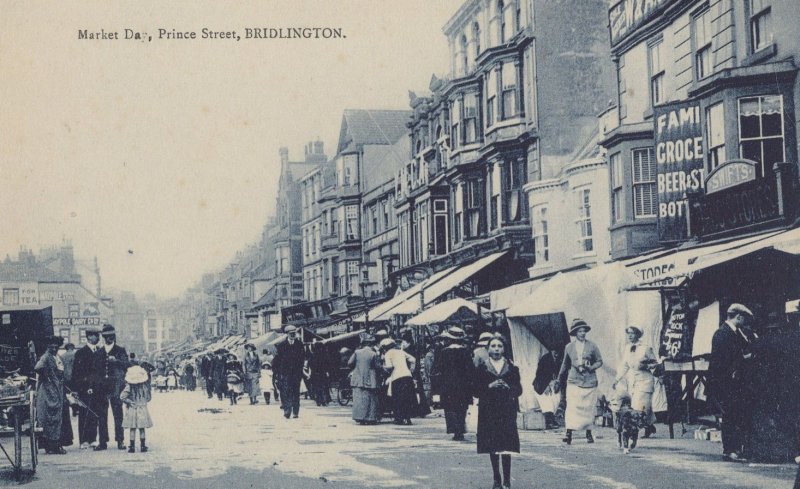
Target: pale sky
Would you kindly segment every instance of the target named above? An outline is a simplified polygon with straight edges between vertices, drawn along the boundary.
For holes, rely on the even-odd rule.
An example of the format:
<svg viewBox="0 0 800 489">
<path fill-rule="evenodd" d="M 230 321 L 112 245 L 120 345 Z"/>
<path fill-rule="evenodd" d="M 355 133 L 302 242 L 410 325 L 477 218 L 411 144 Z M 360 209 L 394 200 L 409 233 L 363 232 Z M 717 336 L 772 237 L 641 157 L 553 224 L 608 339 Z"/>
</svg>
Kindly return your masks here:
<svg viewBox="0 0 800 489">
<path fill-rule="evenodd" d="M 230 2 L 208 1 L 4 1 L 0 23 L 0 203 L 5 215 L 0 240 L 0 257 L 16 257 L 21 245 L 35 250 L 71 239 L 79 260 L 97 255 L 104 285 L 166 297 L 179 295 L 205 273 L 227 265 L 236 251 L 257 240 L 268 217 L 274 213 L 280 146 L 288 146 L 292 160 L 303 159 L 303 144 L 318 137 L 324 140 L 328 156 L 333 155 L 344 108 L 408 108 L 408 90 L 425 91 L 432 75 L 448 72 L 447 42 L 441 28 L 463 2 L 459 0 L 261 0 Z M 347 37 L 339 40 L 244 40 L 245 27 L 294 27 L 339 26 Z M 242 40 L 156 40 L 158 28 L 201 31 L 204 26 L 214 30 L 236 30 Z M 126 27 L 153 36 L 152 43 L 129 40 L 78 40 L 78 29 L 117 31 L 122 38 Z"/>
</svg>

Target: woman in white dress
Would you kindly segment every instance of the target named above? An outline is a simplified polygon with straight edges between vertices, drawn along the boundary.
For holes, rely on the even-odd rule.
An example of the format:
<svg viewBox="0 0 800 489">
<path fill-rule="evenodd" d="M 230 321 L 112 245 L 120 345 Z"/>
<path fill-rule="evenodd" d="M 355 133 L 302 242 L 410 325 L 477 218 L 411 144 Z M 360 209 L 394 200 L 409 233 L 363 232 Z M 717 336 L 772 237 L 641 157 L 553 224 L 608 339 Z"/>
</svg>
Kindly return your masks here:
<svg viewBox="0 0 800 489">
<path fill-rule="evenodd" d="M 619 383 L 623 381 L 627 384 L 627 390 L 631 397 L 631 408 L 642 413 L 641 417 L 645 428 L 644 439 L 657 431 L 653 424 L 655 420 L 652 409 L 652 401 L 655 384 L 655 379 L 650 369 L 658 362 L 652 347 L 641 342 L 643 331 L 635 326 L 630 326 L 626 328 L 627 342 L 623 355 L 621 365 L 612 388 L 616 389 Z"/>
</svg>

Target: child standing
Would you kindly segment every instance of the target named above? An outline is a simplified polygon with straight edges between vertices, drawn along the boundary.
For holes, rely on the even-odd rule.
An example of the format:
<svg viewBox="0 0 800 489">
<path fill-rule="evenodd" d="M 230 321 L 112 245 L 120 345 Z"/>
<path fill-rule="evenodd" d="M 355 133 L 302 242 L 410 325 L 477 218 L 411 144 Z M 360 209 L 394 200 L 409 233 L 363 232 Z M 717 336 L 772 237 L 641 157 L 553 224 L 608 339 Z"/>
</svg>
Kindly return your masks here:
<svg viewBox="0 0 800 489">
<path fill-rule="evenodd" d="M 135 453 L 135 432 L 138 427 L 141 447 L 141 452 L 147 452 L 148 448 L 145 443 L 145 429 L 153 426 L 146 404 L 151 400 L 151 393 L 150 378 L 148 372 L 140 366 L 131 366 L 126 372 L 125 379 L 126 385 L 120 395 L 121 401 L 127 406 L 123 417 L 122 426 L 130 429 L 130 441 L 128 452 Z"/>
</svg>

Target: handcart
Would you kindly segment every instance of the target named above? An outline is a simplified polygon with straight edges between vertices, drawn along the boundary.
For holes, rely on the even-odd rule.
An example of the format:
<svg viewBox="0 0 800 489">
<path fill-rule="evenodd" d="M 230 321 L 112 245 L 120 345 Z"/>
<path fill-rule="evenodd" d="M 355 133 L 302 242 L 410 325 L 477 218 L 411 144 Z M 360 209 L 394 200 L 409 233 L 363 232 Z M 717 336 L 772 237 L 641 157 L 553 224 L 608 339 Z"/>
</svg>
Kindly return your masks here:
<svg viewBox="0 0 800 489">
<path fill-rule="evenodd" d="M 19 396 L 0 398 L 0 405 L 1 421 L 6 424 L 0 425 L 0 449 L 13 468 L 14 476 L 17 481 L 21 480 L 24 467 L 28 466 L 31 473 L 35 473 L 38 461 L 37 456 L 38 451 L 37 435 L 42 429 L 36 427 L 36 413 L 35 390 L 23 391 Z M 23 440 L 28 439 L 28 444 L 30 459 L 27 464 L 24 461 Z M 10 444 L 5 441 L 13 437 L 13 454 L 5 447 Z"/>
</svg>

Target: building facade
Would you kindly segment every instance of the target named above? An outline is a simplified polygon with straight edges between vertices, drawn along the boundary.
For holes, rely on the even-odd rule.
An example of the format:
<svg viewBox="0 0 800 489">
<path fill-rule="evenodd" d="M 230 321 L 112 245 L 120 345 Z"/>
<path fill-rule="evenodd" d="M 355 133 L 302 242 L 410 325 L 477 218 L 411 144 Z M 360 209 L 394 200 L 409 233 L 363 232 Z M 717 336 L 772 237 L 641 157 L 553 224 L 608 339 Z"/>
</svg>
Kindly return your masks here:
<svg viewBox="0 0 800 489">
<path fill-rule="evenodd" d="M 797 5 L 792 1 L 726 0 L 649 2 L 643 6 L 629 0 L 616 3 L 609 10 L 612 52 L 617 74 L 617 127 L 610 129 L 603 143 L 609 152 L 612 218 L 611 233 L 613 257 L 618 258 L 633 256 L 653 247 L 678 244 L 692 238 L 721 236 L 740 227 L 753 231 L 776 216 L 742 211 L 743 226 L 717 219 L 736 192 L 731 190 L 735 183 L 757 181 L 753 186 L 771 194 L 797 173 L 797 117 L 794 100 L 800 95 L 795 61 L 800 45 L 791 20 Z M 776 198 L 758 200 L 777 212 Z M 690 199 L 697 203 L 693 213 L 689 210 Z"/>
<path fill-rule="evenodd" d="M 476 282 L 473 293 L 482 293 L 525 278 L 535 256 L 527 195 L 523 189 L 526 183 L 559 176 L 564 166 L 574 162 L 575 154 L 596 129 L 596 116 L 611 94 L 611 77 L 604 71 L 608 54 L 607 33 L 601 26 L 593 29 L 593 18 L 607 11 L 604 1 L 582 2 L 578 5 L 530 0 L 510 1 L 471 1 L 466 2 L 443 28 L 451 49 L 451 68 L 445 77 L 433 77 L 427 95 L 411 94 L 411 159 L 397 175 L 397 212 L 400 247 L 400 268 L 394 276 L 403 289 L 447 267 L 458 266 L 500 251 L 509 252 L 497 265 L 500 269 Z"/>
</svg>

